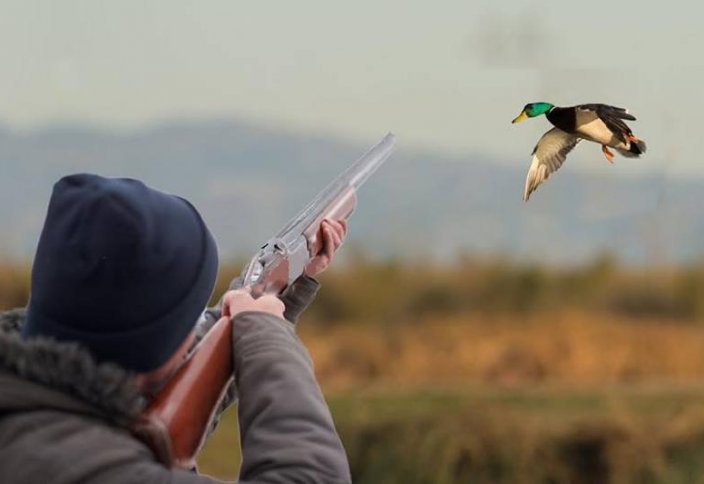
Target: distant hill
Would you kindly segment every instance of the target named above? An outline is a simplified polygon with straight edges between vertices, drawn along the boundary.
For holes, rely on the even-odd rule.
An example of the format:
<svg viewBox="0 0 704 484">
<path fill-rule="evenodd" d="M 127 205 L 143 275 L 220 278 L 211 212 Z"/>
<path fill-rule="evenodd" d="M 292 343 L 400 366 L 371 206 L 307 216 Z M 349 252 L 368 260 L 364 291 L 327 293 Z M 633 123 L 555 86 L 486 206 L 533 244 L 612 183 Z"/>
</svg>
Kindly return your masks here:
<svg viewBox="0 0 704 484">
<path fill-rule="evenodd" d="M 521 195 L 528 158 L 512 164 L 473 152 L 461 157 L 405 149 L 401 138 L 398 151 L 362 191 L 360 204 L 352 226 L 351 239 L 372 256 L 421 257 L 448 260 L 452 255 L 498 253 L 554 263 L 578 262 L 607 251 L 631 263 L 680 262 L 699 257 L 704 251 L 704 218 L 700 216 L 704 202 L 704 180 L 667 180 L 649 175 L 637 178 L 583 174 L 567 166 L 536 193 L 528 205 L 522 202 Z M 53 182 L 63 175 L 84 170 L 105 175 L 137 177 L 160 189 L 187 197 L 196 204 L 216 234 L 224 258 L 249 255 L 290 217 L 333 176 L 378 140 L 372 139 L 363 144 L 265 129 L 230 120 L 167 123 L 131 134 L 116 134 L 82 127 L 62 126 L 21 134 L 0 127 L 0 222 L 5 229 L 0 240 L 0 253 L 14 257 L 31 257 Z"/>
</svg>

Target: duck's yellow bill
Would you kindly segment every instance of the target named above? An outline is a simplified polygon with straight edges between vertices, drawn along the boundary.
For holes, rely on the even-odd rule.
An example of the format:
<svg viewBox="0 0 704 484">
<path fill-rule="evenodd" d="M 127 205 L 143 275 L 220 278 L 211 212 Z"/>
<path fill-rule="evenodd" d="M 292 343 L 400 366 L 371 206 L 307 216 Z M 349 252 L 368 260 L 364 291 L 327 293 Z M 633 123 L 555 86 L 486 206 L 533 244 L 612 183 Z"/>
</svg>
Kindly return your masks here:
<svg viewBox="0 0 704 484">
<path fill-rule="evenodd" d="M 517 117 L 513 119 L 512 123 L 515 124 L 523 121 L 527 119 L 528 119 L 528 115 L 524 112 L 526 111 L 522 111 Z"/>
</svg>

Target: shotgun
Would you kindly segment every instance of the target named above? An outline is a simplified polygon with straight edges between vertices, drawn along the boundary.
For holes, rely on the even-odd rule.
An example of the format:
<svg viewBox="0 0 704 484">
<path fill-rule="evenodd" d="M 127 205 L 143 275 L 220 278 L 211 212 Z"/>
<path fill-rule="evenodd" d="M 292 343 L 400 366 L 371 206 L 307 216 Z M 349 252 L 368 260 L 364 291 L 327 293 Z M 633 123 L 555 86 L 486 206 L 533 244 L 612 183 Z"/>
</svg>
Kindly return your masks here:
<svg viewBox="0 0 704 484">
<path fill-rule="evenodd" d="M 166 466 L 195 469 L 195 458 L 205 440 L 220 403 L 233 379 L 233 361 L 231 335 L 231 321 L 223 316 L 208 332 L 193 350 L 185 361 L 163 387 L 132 426 L 133 433 L 150 447 L 159 461 Z M 252 294 L 280 294 L 303 273 L 305 266 L 321 249 L 320 224 L 325 219 L 339 220 L 348 218 L 356 207 L 357 199 L 356 192 L 394 151 L 395 136 L 389 133 L 375 146 L 340 174 L 294 217 L 272 238 L 264 244 L 242 272 L 243 286 L 251 288 Z"/>
</svg>

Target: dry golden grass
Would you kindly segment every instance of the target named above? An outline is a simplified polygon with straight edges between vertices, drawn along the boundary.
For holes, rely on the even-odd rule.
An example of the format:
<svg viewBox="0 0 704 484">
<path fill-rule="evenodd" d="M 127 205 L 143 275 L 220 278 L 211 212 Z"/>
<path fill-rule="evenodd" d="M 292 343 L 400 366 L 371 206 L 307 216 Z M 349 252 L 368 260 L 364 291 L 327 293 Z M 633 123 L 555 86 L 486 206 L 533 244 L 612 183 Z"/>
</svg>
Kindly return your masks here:
<svg viewBox="0 0 704 484">
<path fill-rule="evenodd" d="M 9 264 L 0 262 L 0 308 L 10 308 L 20 306 L 25 304 L 29 294 L 30 278 L 29 264 Z"/>
<path fill-rule="evenodd" d="M 609 258 L 600 258 L 582 267 L 558 269 L 501 260 L 461 260 L 453 267 L 428 267 L 404 263 L 360 263 L 324 275 L 324 289 L 304 317 L 299 330 L 314 357 L 323 386 L 334 390 L 381 384 L 402 387 L 475 383 L 517 385 L 544 382 L 571 383 L 610 383 L 652 380 L 696 380 L 704 373 L 704 266 L 641 270 L 622 268 Z M 0 309 L 26 304 L 29 291 L 29 264 L 0 264 Z M 221 294 L 240 266 L 235 265 L 222 269 L 216 294 Z"/>
<path fill-rule="evenodd" d="M 480 382 L 503 385 L 515 385 L 544 382 L 583 384 L 597 384 L 647 381 L 689 381 L 701 379 L 704 375 L 704 326 L 693 323 L 673 322 L 655 318 L 631 318 L 577 311 L 561 311 L 518 316 L 503 315 L 435 317 L 411 325 L 395 324 L 390 326 L 349 324 L 330 327 L 301 325 L 300 333 L 314 358 L 318 375 L 326 389 L 337 390 L 379 384 L 399 387 L 437 385 L 457 385 Z"/>
</svg>

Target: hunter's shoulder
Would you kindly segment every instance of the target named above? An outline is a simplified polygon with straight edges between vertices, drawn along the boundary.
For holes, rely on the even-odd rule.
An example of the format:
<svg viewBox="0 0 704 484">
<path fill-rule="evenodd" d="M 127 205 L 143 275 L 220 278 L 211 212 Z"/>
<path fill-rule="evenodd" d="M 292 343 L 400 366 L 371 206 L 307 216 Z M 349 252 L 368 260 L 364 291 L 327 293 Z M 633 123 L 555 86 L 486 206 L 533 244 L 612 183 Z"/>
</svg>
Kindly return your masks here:
<svg viewBox="0 0 704 484">
<path fill-rule="evenodd" d="M 150 450 L 125 431 L 90 416 L 45 409 L 38 410 L 18 412 L 5 416 L 0 422 L 0 461 L 4 463 L 14 462 L 13 466 L 2 466 L 1 482 L 33 483 L 40 482 L 70 483 L 75 482 L 95 482 L 91 476 L 106 476 L 118 467 L 124 467 L 138 461 L 153 459 Z"/>
<path fill-rule="evenodd" d="M 130 434 L 127 430 L 88 416 L 48 410 L 20 413 L 3 418 L 0 422 L 0 471 L 0 482 L 26 483 L 49 482 L 60 484 L 87 483 L 115 484 L 120 483 L 211 483 L 217 481 L 189 472 L 167 469 L 156 461 L 154 455 L 146 445 Z M 10 462 L 16 464 L 9 466 L 3 465 Z"/>
</svg>

